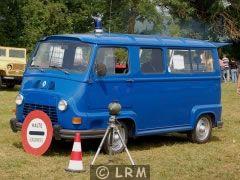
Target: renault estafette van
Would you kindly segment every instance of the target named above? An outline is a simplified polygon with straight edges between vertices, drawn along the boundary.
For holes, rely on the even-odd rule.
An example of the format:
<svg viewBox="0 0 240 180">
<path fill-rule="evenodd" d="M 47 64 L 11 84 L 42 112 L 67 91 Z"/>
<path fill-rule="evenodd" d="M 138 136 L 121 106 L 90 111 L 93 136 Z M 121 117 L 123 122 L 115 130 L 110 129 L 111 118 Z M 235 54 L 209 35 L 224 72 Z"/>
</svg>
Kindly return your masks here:
<svg viewBox="0 0 240 180">
<path fill-rule="evenodd" d="M 112 102 L 120 102 L 122 110 L 118 117 L 120 131 L 126 142 L 129 137 L 134 137 L 174 132 L 185 132 L 193 142 L 204 143 L 210 139 L 213 127 L 222 127 L 221 114 L 221 80 L 218 59 L 217 46 L 210 42 L 191 39 L 162 37 L 158 36 L 107 34 L 87 34 L 55 35 L 47 37 L 39 41 L 30 59 L 25 73 L 20 91 L 16 99 L 16 117 L 10 120 L 13 132 L 19 131 L 25 118 L 32 110 L 42 110 L 50 117 L 54 130 L 55 139 L 72 139 L 76 132 L 80 132 L 82 138 L 102 138 L 107 127 L 109 117 L 108 104 Z M 124 150 L 118 135 L 114 135 L 112 151 L 116 153 Z M 105 151 L 109 151 L 109 141 L 105 142 Z"/>
</svg>

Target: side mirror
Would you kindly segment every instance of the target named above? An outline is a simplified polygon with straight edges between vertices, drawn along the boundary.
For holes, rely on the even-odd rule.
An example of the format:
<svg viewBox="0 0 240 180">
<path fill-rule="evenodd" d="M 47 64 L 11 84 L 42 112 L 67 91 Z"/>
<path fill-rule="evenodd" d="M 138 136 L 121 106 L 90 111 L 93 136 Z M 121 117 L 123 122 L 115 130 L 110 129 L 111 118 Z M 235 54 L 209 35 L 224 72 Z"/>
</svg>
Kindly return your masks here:
<svg viewBox="0 0 240 180">
<path fill-rule="evenodd" d="M 101 63 L 97 64 L 96 65 L 96 72 L 98 76 L 105 76 L 107 72 L 107 69 L 105 64 Z"/>
</svg>

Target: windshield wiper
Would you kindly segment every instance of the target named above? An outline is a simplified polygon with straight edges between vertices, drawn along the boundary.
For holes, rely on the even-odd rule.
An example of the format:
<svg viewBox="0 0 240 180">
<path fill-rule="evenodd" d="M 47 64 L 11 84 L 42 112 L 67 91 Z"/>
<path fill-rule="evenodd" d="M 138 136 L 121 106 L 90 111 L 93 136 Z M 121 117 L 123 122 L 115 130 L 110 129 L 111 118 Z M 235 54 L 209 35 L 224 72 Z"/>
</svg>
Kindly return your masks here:
<svg viewBox="0 0 240 180">
<path fill-rule="evenodd" d="M 55 66 L 53 65 L 48 67 L 59 70 L 65 73 L 66 74 L 70 74 L 70 73 L 61 67 Z"/>
<path fill-rule="evenodd" d="M 39 67 L 41 66 L 35 65 L 31 65 L 30 68 L 33 69 L 37 69 L 41 71 L 42 72 L 44 72 L 43 68 Z"/>
</svg>

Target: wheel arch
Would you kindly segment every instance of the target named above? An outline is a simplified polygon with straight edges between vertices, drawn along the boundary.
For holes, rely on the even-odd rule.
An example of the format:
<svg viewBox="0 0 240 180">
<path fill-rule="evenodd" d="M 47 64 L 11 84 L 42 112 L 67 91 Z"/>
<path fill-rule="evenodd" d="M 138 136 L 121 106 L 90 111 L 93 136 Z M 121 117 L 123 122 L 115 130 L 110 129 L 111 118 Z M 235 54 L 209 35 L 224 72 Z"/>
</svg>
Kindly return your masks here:
<svg viewBox="0 0 240 180">
<path fill-rule="evenodd" d="M 199 118 L 203 116 L 207 116 L 210 117 L 211 123 L 212 123 L 212 127 L 216 126 L 215 125 L 215 114 L 212 112 L 205 112 L 201 114 L 200 114 L 197 119 L 198 121 Z"/>
<path fill-rule="evenodd" d="M 123 118 L 117 118 L 118 121 L 125 124 L 127 126 L 128 130 L 129 137 L 134 137 L 136 134 L 136 124 L 133 118 L 125 117 Z"/>
<path fill-rule="evenodd" d="M 0 76 L 6 76 L 6 71 L 4 70 L 0 69 Z"/>
<path fill-rule="evenodd" d="M 207 115 L 211 118 L 212 126 L 215 127 L 216 127 L 218 121 L 220 121 L 221 117 L 222 106 L 220 105 L 205 105 L 203 106 L 195 106 L 192 111 L 191 116 L 191 126 L 194 128 L 196 124 L 198 119 L 202 116 Z"/>
</svg>

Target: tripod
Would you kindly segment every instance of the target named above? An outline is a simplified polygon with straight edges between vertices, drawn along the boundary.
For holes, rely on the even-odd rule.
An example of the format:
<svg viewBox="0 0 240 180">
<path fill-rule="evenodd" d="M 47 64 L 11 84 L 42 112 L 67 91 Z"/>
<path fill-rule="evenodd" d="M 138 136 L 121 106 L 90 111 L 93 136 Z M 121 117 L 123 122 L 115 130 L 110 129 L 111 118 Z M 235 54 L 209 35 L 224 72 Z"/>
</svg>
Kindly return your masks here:
<svg viewBox="0 0 240 180">
<path fill-rule="evenodd" d="M 109 123 L 107 124 L 109 124 L 101 142 L 95 155 L 93 161 L 92 159 L 91 165 L 94 165 L 95 161 L 99 154 L 101 149 L 102 149 L 103 144 L 108 136 L 109 134 L 110 136 L 110 156 L 112 156 L 112 148 L 113 134 L 114 132 L 118 132 L 117 133 L 121 141 L 128 156 L 132 165 L 136 165 L 135 164 L 132 158 L 124 141 L 116 124 L 116 117 L 115 115 L 111 115 L 109 119 Z"/>
</svg>

